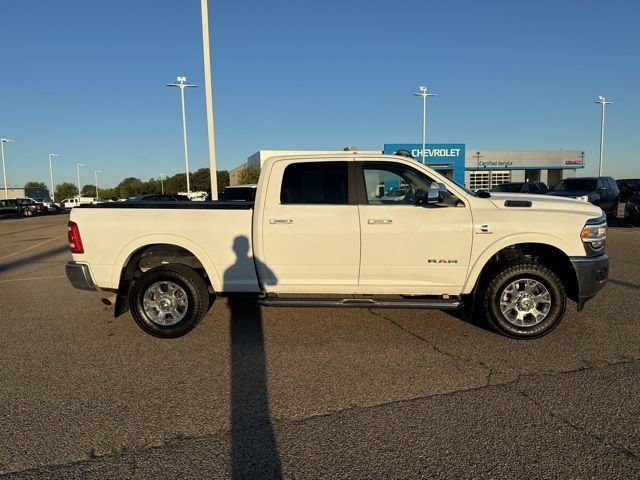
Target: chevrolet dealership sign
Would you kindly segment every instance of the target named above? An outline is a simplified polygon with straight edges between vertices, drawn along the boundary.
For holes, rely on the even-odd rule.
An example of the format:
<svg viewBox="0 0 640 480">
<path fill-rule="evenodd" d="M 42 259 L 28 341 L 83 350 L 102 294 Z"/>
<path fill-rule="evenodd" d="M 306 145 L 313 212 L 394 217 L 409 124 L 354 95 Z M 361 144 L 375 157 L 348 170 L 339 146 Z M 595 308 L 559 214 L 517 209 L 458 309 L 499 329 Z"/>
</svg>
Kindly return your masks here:
<svg viewBox="0 0 640 480">
<path fill-rule="evenodd" d="M 465 144 L 427 144 L 425 148 L 425 164 L 426 164 L 437 170 L 453 170 L 453 179 L 462 184 L 464 183 L 465 158 Z M 422 159 L 422 144 L 384 144 L 384 154 L 391 154 L 401 149 L 409 151 L 414 158 L 421 163 Z"/>
</svg>

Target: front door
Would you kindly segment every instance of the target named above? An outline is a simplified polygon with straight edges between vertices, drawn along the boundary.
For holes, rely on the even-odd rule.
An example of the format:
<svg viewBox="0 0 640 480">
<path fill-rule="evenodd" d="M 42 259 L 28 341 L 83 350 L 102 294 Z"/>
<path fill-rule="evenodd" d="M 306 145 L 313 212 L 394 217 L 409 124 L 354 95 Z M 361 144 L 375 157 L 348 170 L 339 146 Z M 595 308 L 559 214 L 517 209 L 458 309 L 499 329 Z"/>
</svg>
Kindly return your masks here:
<svg viewBox="0 0 640 480">
<path fill-rule="evenodd" d="M 442 187 L 440 203 L 423 206 L 415 204 L 428 190 L 433 180 L 423 172 L 407 163 L 364 161 L 358 179 L 364 192 L 359 195 L 360 222 L 362 242 L 361 265 L 359 280 L 360 287 L 369 287 L 372 292 L 389 293 L 415 293 L 439 295 L 449 293 L 458 293 L 464 283 L 469 265 L 472 237 L 472 219 L 469 206 Z"/>
<path fill-rule="evenodd" d="M 352 167 L 356 164 L 351 158 L 333 161 L 328 160 L 292 161 L 283 160 L 275 163 L 272 169 L 261 222 L 262 253 L 264 265 L 258 264 L 261 279 L 266 279 L 264 287 L 271 292 L 336 292 L 351 291 L 357 286 L 360 256 L 360 229 L 357 203 L 354 192 L 349 191 L 349 177 L 353 177 Z"/>
</svg>

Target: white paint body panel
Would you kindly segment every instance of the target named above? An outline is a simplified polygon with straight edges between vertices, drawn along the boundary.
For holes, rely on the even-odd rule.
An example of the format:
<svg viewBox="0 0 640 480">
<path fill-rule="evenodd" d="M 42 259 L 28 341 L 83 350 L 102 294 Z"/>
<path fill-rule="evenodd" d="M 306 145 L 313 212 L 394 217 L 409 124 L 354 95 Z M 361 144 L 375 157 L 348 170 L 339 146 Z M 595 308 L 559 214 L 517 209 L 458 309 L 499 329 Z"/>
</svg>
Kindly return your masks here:
<svg viewBox="0 0 640 480">
<path fill-rule="evenodd" d="M 70 219 L 78 224 L 85 252 L 73 255 L 75 261 L 88 264 L 95 283 L 102 288 L 118 288 L 121 271 L 132 254 L 142 247 L 155 244 L 177 245 L 193 253 L 203 265 L 215 291 L 259 291 L 252 255 L 251 210 L 164 209 L 119 208 L 89 209 L 79 208 L 72 211 Z M 248 252 L 243 248 L 247 241 L 249 248 Z"/>
<path fill-rule="evenodd" d="M 265 162 L 258 186 L 254 210 L 233 209 L 81 208 L 72 210 L 71 219 L 78 224 L 85 252 L 73 256 L 75 261 L 89 265 L 93 281 L 101 288 L 117 289 L 122 270 L 133 253 L 146 246 L 156 244 L 177 245 L 191 252 L 203 264 L 215 292 L 324 293 L 454 295 L 470 293 L 485 263 L 502 248 L 519 243 L 540 243 L 556 247 L 568 256 L 584 256 L 585 252 L 579 234 L 586 221 L 602 214 L 600 209 L 585 202 L 555 197 L 496 194 L 487 199 L 472 196 L 445 177 L 423 165 L 401 157 L 367 154 L 361 157 L 352 152 L 344 154 L 318 155 L 272 158 Z M 464 207 L 428 208 L 399 205 L 280 205 L 280 187 L 284 168 L 293 162 L 354 161 L 361 159 L 409 164 L 442 184 L 464 202 Z M 506 199 L 532 201 L 530 208 L 510 208 L 503 206 Z M 389 224 L 369 224 L 368 219 L 391 219 Z"/>
</svg>

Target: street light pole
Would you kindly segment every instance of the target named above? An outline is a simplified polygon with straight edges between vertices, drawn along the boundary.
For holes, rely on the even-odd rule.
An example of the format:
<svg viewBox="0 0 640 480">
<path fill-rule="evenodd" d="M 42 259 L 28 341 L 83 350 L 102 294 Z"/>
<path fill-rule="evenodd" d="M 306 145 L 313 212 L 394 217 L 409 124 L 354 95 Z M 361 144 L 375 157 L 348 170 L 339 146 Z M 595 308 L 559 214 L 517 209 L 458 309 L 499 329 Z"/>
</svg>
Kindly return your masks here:
<svg viewBox="0 0 640 480">
<path fill-rule="evenodd" d="M 164 194 L 164 190 L 163 181 L 164 174 L 160 174 L 161 184 L 161 193 Z"/>
<path fill-rule="evenodd" d="M 80 203 L 81 195 L 80 176 L 79 169 L 80 167 L 84 167 L 86 165 L 78 163 L 77 166 L 77 175 L 78 195 L 78 206 Z"/>
<path fill-rule="evenodd" d="M 190 191 L 189 166 L 188 151 L 187 134 L 185 105 L 184 88 L 189 87 L 198 87 L 194 84 L 188 84 L 185 76 L 177 76 L 177 83 L 167 84 L 167 86 L 174 87 L 179 87 L 180 91 L 181 102 L 182 118 L 183 132 L 184 150 L 185 156 L 186 174 L 187 192 L 189 195 Z"/>
<path fill-rule="evenodd" d="M 204 80 L 205 84 L 205 96 L 207 119 L 207 126 L 210 168 L 211 192 L 211 200 L 218 200 L 217 181 L 217 171 L 215 149 L 214 120 L 212 93 L 211 61 L 210 56 L 209 28 L 208 9 L 208 4 L 207 0 L 201 0 L 201 13 L 203 41 Z"/>
<path fill-rule="evenodd" d="M 98 173 L 102 173 L 102 171 L 94 171 L 95 179 L 96 197 L 97 199 L 99 196 L 98 184 L 97 175 Z"/>
<path fill-rule="evenodd" d="M 49 158 L 50 174 L 51 196 L 50 194 L 51 198 L 55 203 L 55 195 L 53 179 L 52 170 L 52 157 L 57 157 L 60 155 L 53 153 L 49 153 L 48 156 Z"/>
<path fill-rule="evenodd" d="M 0 155 L 2 158 L 3 175 L 4 181 L 5 199 L 8 199 L 8 195 L 7 180 L 5 163 L 4 152 L 4 144 L 7 143 L 13 143 L 14 141 L 10 139 L 8 139 L 0 138 Z"/>
<path fill-rule="evenodd" d="M 436 95 L 432 93 L 428 93 L 428 90 L 426 86 L 419 86 L 419 93 L 414 93 L 413 96 L 421 96 L 423 100 L 422 125 L 422 162 L 424 165 L 425 161 L 426 135 L 426 117 L 427 101 L 427 97 Z"/>
<path fill-rule="evenodd" d="M 604 138 L 605 111 L 605 105 L 612 103 L 608 102 L 604 96 L 599 96 L 597 101 L 595 103 L 601 104 L 601 118 L 600 147 L 599 170 L 599 176 L 602 176 L 603 166 L 603 160 Z"/>
</svg>

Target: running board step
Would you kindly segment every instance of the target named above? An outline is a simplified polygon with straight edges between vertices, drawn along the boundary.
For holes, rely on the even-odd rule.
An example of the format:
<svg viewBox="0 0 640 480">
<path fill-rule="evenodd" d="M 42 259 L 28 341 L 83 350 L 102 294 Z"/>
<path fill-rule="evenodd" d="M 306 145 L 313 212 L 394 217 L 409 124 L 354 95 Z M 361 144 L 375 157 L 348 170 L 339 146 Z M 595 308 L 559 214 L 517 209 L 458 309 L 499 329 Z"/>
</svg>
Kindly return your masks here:
<svg viewBox="0 0 640 480">
<path fill-rule="evenodd" d="M 335 299 L 309 298 L 280 298 L 276 297 L 272 298 L 259 298 L 258 303 L 263 306 L 274 307 L 333 307 L 354 308 L 358 307 L 363 308 L 404 308 L 427 309 L 454 310 L 464 307 L 464 301 L 458 298 L 454 299 L 418 299 L 412 298 L 388 300 L 379 300 L 368 298 L 348 298 L 339 300 Z"/>
</svg>

